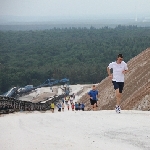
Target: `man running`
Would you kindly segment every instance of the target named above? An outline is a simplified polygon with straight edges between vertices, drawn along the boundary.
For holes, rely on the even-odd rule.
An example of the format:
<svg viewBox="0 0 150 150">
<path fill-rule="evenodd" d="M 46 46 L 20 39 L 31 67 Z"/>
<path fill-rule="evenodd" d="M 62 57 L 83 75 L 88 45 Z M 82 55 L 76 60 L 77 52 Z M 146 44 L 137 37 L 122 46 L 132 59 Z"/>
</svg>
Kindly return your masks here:
<svg viewBox="0 0 150 150">
<path fill-rule="evenodd" d="M 90 93 L 89 91 L 88 94 L 90 97 L 90 101 L 92 108 L 93 111 L 96 111 L 97 109 L 97 102 L 98 98 L 97 100 L 98 92 L 96 89 L 96 87 L 94 84 L 91 91 L 90 89 Z"/>
<path fill-rule="evenodd" d="M 124 85 L 124 74 L 128 72 L 128 68 L 126 63 L 123 60 L 123 55 L 121 54 L 119 54 L 116 61 L 109 64 L 108 68 L 107 66 L 107 71 L 110 78 L 111 80 L 112 78 L 112 82 L 114 86 L 116 98 L 116 105 L 115 109 L 117 113 L 120 113 L 121 109 L 120 106 L 122 93 Z M 113 69 L 113 74 L 111 74 L 111 69 Z"/>
</svg>

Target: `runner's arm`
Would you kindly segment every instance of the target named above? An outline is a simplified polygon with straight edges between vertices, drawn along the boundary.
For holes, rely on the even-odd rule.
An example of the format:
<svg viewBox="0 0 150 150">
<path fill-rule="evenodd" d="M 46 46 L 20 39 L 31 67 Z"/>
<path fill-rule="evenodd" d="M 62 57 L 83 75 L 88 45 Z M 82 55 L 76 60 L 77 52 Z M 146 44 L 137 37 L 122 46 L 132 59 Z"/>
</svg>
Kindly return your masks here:
<svg viewBox="0 0 150 150">
<path fill-rule="evenodd" d="M 112 70 L 108 67 L 110 66 L 107 67 L 107 72 L 110 79 L 112 79 L 113 78 L 110 70 Z"/>
<path fill-rule="evenodd" d="M 107 72 L 110 77 L 111 74 L 110 69 L 111 68 L 107 67 Z"/>
<path fill-rule="evenodd" d="M 88 92 L 89 98 L 92 99 L 93 99 L 90 94 L 90 92 Z"/>
</svg>

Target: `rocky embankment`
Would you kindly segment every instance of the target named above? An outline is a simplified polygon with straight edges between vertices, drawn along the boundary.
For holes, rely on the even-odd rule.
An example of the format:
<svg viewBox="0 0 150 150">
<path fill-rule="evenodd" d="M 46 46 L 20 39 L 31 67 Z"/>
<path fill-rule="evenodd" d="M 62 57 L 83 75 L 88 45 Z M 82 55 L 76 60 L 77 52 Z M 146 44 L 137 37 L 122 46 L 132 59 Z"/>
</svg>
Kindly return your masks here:
<svg viewBox="0 0 150 150">
<path fill-rule="evenodd" d="M 132 109 L 139 110 L 150 110 L 150 48 L 147 49 L 135 57 L 130 60 L 127 64 L 128 64 L 129 71 L 125 76 L 125 83 L 122 100 L 121 107 L 123 109 L 128 110 Z M 113 109 L 116 103 L 114 91 L 113 86 L 110 79 L 107 77 L 97 85 L 97 88 L 99 92 L 99 107 L 98 109 L 102 110 Z M 90 107 L 90 104 L 89 99 L 87 93 L 80 98 L 80 101 L 85 102 L 87 107 Z"/>
</svg>

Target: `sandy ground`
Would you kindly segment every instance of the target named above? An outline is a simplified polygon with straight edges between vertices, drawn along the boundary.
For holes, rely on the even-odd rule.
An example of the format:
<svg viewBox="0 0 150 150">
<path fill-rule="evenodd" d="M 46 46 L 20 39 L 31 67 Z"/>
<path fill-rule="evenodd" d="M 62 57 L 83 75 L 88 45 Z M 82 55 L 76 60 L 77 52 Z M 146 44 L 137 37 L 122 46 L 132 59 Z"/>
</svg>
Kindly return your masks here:
<svg viewBox="0 0 150 150">
<path fill-rule="evenodd" d="M 51 113 L 49 110 L 45 113 L 36 112 L 30 113 L 19 113 L 11 114 L 1 117 L 0 118 L 0 149 L 3 150 L 66 150 L 123 150 L 150 150 L 150 112 L 134 111 L 124 111 L 120 114 L 116 114 L 114 110 L 107 111 L 95 111 L 97 112 L 89 111 L 76 111 L 78 112 L 67 111 L 59 113 Z"/>
<path fill-rule="evenodd" d="M 138 111 L 130 110 L 132 111 L 122 110 L 122 114 L 116 114 L 114 110 L 92 111 L 75 111 L 67 110 L 66 106 L 64 112 L 58 112 L 56 109 L 55 113 L 51 113 L 51 111 L 46 111 L 45 113 L 34 111 L 36 112 L 21 112 L 12 114 L 4 115 L 0 116 L 0 150 L 78 150 L 141 150 L 150 150 L 150 111 Z M 78 101 L 81 96 L 89 91 L 90 89 L 89 87 L 85 88 L 81 85 L 72 86 L 72 92 L 76 94 L 76 101 Z M 61 90 L 59 88 L 57 93 L 61 94 Z M 45 91 L 43 89 L 43 94 Z M 76 93 L 81 93 L 79 95 Z"/>
</svg>

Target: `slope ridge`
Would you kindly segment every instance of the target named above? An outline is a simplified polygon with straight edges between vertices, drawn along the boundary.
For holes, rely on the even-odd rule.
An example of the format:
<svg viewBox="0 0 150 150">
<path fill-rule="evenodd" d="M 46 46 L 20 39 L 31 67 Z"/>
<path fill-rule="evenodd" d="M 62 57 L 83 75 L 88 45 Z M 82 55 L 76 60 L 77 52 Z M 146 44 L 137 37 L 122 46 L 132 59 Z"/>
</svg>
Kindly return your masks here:
<svg viewBox="0 0 150 150">
<path fill-rule="evenodd" d="M 122 109 L 127 109 L 127 110 L 131 109 L 146 110 L 150 110 L 150 48 L 148 48 L 127 62 L 129 70 L 129 71 L 125 76 L 125 83 L 124 90 L 123 92 L 121 105 Z M 105 79 L 100 82 L 97 86 L 97 88 L 99 92 L 99 108 L 97 109 L 114 109 L 116 102 L 113 86 L 110 79 L 107 76 Z M 83 95 L 80 100 L 81 101 L 87 104 L 85 105 L 89 107 L 90 105 L 89 99 L 87 94 Z"/>
</svg>

